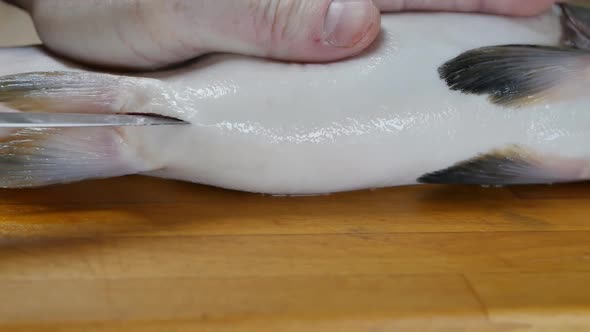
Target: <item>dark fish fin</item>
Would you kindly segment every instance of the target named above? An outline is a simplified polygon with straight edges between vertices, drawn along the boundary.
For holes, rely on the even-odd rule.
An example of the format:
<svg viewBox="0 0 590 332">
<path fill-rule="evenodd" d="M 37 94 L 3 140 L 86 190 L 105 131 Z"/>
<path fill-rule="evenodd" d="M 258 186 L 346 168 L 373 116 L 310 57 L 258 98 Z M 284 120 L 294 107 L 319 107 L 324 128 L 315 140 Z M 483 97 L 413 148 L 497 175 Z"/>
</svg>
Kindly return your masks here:
<svg viewBox="0 0 590 332">
<path fill-rule="evenodd" d="M 5 136 L 0 137 L 0 188 L 26 188 L 68 183 L 92 179 L 107 178 L 135 174 L 153 170 L 146 162 L 135 155 L 126 147 L 126 143 L 117 130 L 112 128 L 72 128 L 68 129 L 26 129 L 16 130 Z"/>
<path fill-rule="evenodd" d="M 88 72 L 67 72 L 33 72 L 4 76 L 0 77 L 0 106 L 22 112 L 93 113 L 97 114 L 116 113 L 157 113 L 156 107 L 160 104 L 155 99 L 165 94 L 161 85 L 150 79 Z"/>
<path fill-rule="evenodd" d="M 562 25 L 563 29 L 562 44 L 565 46 L 586 50 L 590 50 L 590 6 L 587 2 L 583 4 L 583 1 L 571 1 L 571 3 L 565 3 L 560 5 L 562 12 Z"/>
<path fill-rule="evenodd" d="M 431 184 L 457 184 L 488 185 L 492 186 L 503 185 L 550 184 L 584 181 L 590 178 L 590 161 L 574 159 L 569 159 L 551 156 L 540 156 L 519 147 L 511 147 L 506 149 L 491 152 L 457 164 L 446 169 L 424 175 L 418 179 L 418 183 Z"/>
<path fill-rule="evenodd" d="M 510 107 L 516 107 L 564 98 L 571 96 L 586 96 L 588 81 L 584 74 L 590 64 L 590 55 L 584 51 L 557 47 L 525 45 L 504 45 L 475 49 L 464 53 L 442 65 L 439 69 L 440 76 L 452 90 L 474 95 L 488 95 L 491 102 L 498 105 Z"/>
<path fill-rule="evenodd" d="M 91 179 L 114 177 L 140 173 L 156 169 L 128 147 L 122 131 L 118 128 L 41 128 L 37 129 L 0 129 L 0 188 L 25 188 L 67 183 Z M 149 84 L 142 84 L 124 77 L 103 74 L 68 72 L 39 72 L 13 75 L 0 77 L 0 112 L 41 112 L 84 113 L 126 113 L 131 111 L 139 113 L 143 107 L 150 106 L 153 93 L 148 90 Z"/>
</svg>

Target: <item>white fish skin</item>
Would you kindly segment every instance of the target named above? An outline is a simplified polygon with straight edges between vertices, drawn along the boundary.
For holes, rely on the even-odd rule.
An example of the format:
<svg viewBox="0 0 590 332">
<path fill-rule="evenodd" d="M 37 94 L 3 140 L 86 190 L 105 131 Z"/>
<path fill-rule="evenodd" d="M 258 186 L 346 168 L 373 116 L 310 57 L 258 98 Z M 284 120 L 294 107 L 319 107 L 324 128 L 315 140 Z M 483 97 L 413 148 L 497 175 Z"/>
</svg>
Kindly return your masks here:
<svg viewBox="0 0 590 332">
<path fill-rule="evenodd" d="M 134 162 L 117 160 L 120 165 L 134 164 L 128 171 L 87 174 L 72 180 L 139 173 L 244 191 L 273 194 L 316 194 L 417 184 L 420 177 L 494 150 L 517 145 L 549 159 L 556 155 L 555 164 L 570 180 L 586 180 L 590 156 L 590 96 L 549 102 L 518 109 L 507 109 L 491 103 L 486 96 L 468 95 L 449 89 L 437 72 L 439 66 L 463 52 L 480 47 L 504 44 L 558 45 L 562 34 L 561 20 L 555 11 L 543 16 L 532 18 L 512 18 L 472 14 L 440 13 L 385 14 L 382 21 L 383 36 L 369 51 L 353 59 L 331 64 L 289 64 L 234 55 L 213 55 L 177 69 L 127 79 L 131 84 L 120 87 L 113 83 L 117 92 L 112 108 L 133 112 L 152 112 L 175 117 L 191 122 L 189 126 L 148 128 L 123 128 L 117 131 L 124 140 L 124 155 L 132 157 Z M 47 55 L 37 48 L 0 49 L 0 76 L 37 71 L 84 71 Z M 103 89 L 108 89 L 110 83 L 104 83 Z"/>
</svg>

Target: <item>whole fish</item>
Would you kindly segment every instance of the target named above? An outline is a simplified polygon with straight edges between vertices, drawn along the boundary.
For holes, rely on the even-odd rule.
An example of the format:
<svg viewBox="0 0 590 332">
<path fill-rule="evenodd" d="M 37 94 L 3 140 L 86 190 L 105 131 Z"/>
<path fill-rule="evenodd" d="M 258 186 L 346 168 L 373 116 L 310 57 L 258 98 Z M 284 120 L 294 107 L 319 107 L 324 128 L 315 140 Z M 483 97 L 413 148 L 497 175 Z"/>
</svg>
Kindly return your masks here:
<svg viewBox="0 0 590 332">
<path fill-rule="evenodd" d="M 584 181 L 590 179 L 590 97 L 587 92 L 590 79 L 590 11 L 587 7 L 572 5 L 560 6 L 540 17 L 522 18 L 453 13 L 422 13 L 384 14 L 381 37 L 370 49 L 354 58 L 334 63 L 314 64 L 288 63 L 230 54 L 215 54 L 166 70 L 136 75 L 95 71 L 54 57 L 38 46 L 0 49 L 0 111 L 95 113 L 130 113 L 155 114 L 187 121 L 189 125 L 153 127 L 3 129 L 0 141 L 0 187 L 22 188 L 136 174 L 180 180 L 242 191 L 275 194 L 316 194 L 426 183 L 439 184 L 514 185 Z"/>
</svg>

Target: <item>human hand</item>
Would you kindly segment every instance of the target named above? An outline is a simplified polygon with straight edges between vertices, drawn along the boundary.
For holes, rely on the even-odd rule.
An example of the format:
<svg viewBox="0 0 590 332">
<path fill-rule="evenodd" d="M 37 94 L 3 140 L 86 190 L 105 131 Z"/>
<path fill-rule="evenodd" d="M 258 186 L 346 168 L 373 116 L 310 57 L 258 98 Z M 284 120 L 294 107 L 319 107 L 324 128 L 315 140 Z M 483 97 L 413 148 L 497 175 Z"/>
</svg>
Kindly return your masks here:
<svg viewBox="0 0 590 332">
<path fill-rule="evenodd" d="M 40 37 L 46 47 L 56 53 L 88 64 L 137 70 L 154 69 L 184 61 L 212 52 L 225 52 L 264 57 L 280 60 L 308 62 L 334 61 L 352 56 L 364 50 L 374 41 L 380 30 L 380 11 L 429 10 L 471 12 L 482 12 L 511 15 L 537 15 L 549 8 L 555 0 L 368 0 L 119 0 L 115 1 L 73 0 L 5 0 L 24 9 L 30 13 Z"/>
</svg>

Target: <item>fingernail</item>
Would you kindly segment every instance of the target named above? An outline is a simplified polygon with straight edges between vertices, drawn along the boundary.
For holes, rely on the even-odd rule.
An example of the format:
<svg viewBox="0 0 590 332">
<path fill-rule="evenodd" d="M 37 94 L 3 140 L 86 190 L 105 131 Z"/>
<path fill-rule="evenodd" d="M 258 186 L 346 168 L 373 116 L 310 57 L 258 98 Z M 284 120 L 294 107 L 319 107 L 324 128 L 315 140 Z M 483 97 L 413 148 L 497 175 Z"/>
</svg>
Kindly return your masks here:
<svg viewBox="0 0 590 332">
<path fill-rule="evenodd" d="M 373 4 L 372 0 L 333 0 L 330 5 L 324 23 L 325 42 L 332 46 L 345 48 L 354 46 L 365 37 L 371 27 L 376 9 Z"/>
</svg>

